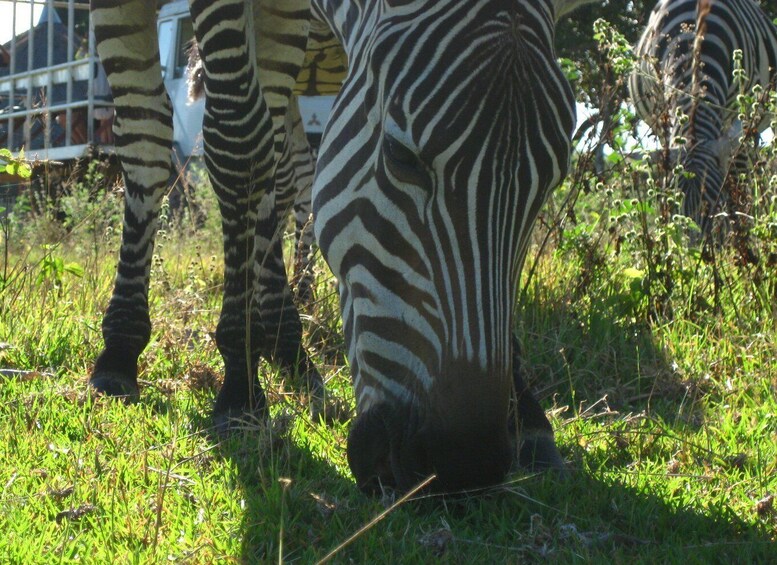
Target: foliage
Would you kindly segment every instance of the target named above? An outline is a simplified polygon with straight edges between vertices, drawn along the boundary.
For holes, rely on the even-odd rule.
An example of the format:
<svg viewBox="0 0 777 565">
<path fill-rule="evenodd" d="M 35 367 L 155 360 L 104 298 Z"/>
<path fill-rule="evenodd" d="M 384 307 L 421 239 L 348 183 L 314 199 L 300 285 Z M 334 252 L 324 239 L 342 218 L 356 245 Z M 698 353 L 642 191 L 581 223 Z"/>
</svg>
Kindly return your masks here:
<svg viewBox="0 0 777 565">
<path fill-rule="evenodd" d="M 49 245 L 42 245 L 43 249 L 45 253 L 42 259 L 39 272 L 36 281 L 39 284 L 44 282 L 51 281 L 56 288 L 61 288 L 63 280 L 63 276 L 67 273 L 78 277 L 83 276 L 84 272 L 82 267 L 75 262 L 69 262 L 65 263 L 63 259 L 54 255 L 55 246 Z"/>
<path fill-rule="evenodd" d="M 580 71 L 580 79 L 577 83 L 578 101 L 585 101 L 596 107 L 600 107 L 603 99 L 607 97 L 602 88 L 608 89 L 610 84 L 606 76 L 608 60 L 597 48 L 598 41 L 592 34 L 595 22 L 604 16 L 623 36 L 628 44 L 634 45 L 647 22 L 649 15 L 657 0 L 607 0 L 580 7 L 559 23 L 556 34 L 556 46 L 560 57 L 576 61 Z"/>
<path fill-rule="evenodd" d="M 31 166 L 24 160 L 24 152 L 20 151 L 18 156 L 14 157 L 10 150 L 3 148 L 0 151 L 0 174 L 5 174 L 25 179 L 30 177 L 32 173 Z"/>
</svg>

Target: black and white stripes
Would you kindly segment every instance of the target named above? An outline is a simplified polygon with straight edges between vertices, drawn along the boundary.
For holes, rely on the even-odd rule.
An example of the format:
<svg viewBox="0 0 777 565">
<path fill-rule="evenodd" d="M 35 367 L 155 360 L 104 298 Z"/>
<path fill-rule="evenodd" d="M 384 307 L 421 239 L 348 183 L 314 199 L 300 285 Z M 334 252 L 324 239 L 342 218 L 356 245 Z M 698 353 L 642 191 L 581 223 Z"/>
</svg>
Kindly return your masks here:
<svg viewBox="0 0 777 565">
<path fill-rule="evenodd" d="M 573 94 L 554 58 L 553 39 L 556 18 L 584 0 L 191 0 L 191 10 L 203 64 L 206 105 L 203 128 L 206 162 L 223 217 L 225 268 L 224 302 L 216 338 L 227 372 L 213 412 L 219 425 L 247 410 L 265 411 L 265 397 L 255 375 L 260 354 L 304 378 L 315 396 L 323 392 L 321 379 L 300 345 L 301 325 L 291 299 L 277 237 L 280 213 L 293 198 L 286 190 L 308 166 L 288 136 L 295 126 L 293 91 L 316 89 L 320 64 L 322 89 L 329 89 L 347 61 L 348 73 L 325 131 L 313 191 L 315 228 L 323 254 L 337 278 L 358 413 L 348 441 L 349 462 L 360 487 L 370 491 L 388 483 L 406 489 L 433 472 L 437 489 L 451 490 L 493 483 L 504 477 L 516 446 L 510 435 L 511 395 L 522 437 L 521 462 L 533 466 L 562 466 L 549 422 L 521 378 L 513 329 L 516 285 L 533 224 L 543 201 L 567 171 L 574 118 Z M 158 68 L 152 8 L 140 0 L 95 2 L 98 44 L 116 95 L 119 143 L 128 180 L 128 213 L 117 285 L 104 325 L 106 347 L 90 380 L 95 389 L 111 394 L 137 395 L 136 362 L 148 339 L 148 270 L 158 208 L 169 165 L 170 115 Z"/>
<path fill-rule="evenodd" d="M 109 394 L 132 397 L 137 396 L 137 358 L 150 338 L 151 327 L 148 312 L 148 289 L 150 268 L 160 205 L 171 172 L 172 108 L 162 82 L 156 33 L 156 12 L 154 4 L 147 2 L 92 0 L 91 15 L 97 42 L 97 49 L 110 80 L 116 109 L 114 128 L 116 151 L 123 165 L 126 189 L 123 233 L 114 291 L 102 324 L 105 348 L 97 360 L 91 382 L 94 387 Z"/>
<path fill-rule="evenodd" d="M 313 4 L 344 45 L 350 68 L 324 136 L 313 191 L 316 237 L 325 258 L 339 281 L 343 323 L 359 413 L 349 439 L 349 460 L 359 483 L 366 490 L 389 482 L 407 489 L 426 473 L 437 472 L 440 488 L 450 489 L 499 480 L 509 463 L 508 410 L 514 379 L 512 327 L 516 283 L 534 220 L 549 191 L 562 179 L 567 169 L 574 118 L 573 93 L 556 63 L 553 47 L 555 17 L 554 2 L 491 0 L 419 2 L 318 2 Z M 522 420 L 523 429 L 547 433 L 544 458 L 558 463 L 547 419 Z"/>
<path fill-rule="evenodd" d="M 301 347 L 301 326 L 286 277 L 279 235 L 280 219 L 294 200 L 293 186 L 311 186 L 312 166 L 292 93 L 305 56 L 310 10 L 307 0 L 261 1 L 221 0 L 191 2 L 191 10 L 202 60 L 206 105 L 203 129 L 206 165 L 220 204 L 224 239 L 225 277 L 222 313 L 217 330 L 217 343 L 225 362 L 225 379 L 214 410 L 217 426 L 226 426 L 230 418 L 246 411 L 265 412 L 265 398 L 256 376 L 260 354 L 302 378 L 319 401 L 323 382 Z M 115 395 L 137 396 L 137 358 L 149 339 L 148 274 L 159 207 L 170 173 L 171 113 L 161 79 L 156 36 L 155 4 L 137 0 L 91 3 L 99 51 L 113 89 L 117 114 L 117 144 L 127 180 L 127 210 L 117 282 L 103 325 L 105 348 L 98 359 L 90 381 L 95 390 Z M 304 200 L 298 224 L 306 224 Z M 290 139 L 296 127 L 298 139 L 293 145 Z"/>
<path fill-rule="evenodd" d="M 732 154 L 739 145 L 742 127 L 737 117 L 736 100 L 738 93 L 749 93 L 754 85 L 774 88 L 777 84 L 777 29 L 755 0 L 660 0 L 652 12 L 648 25 L 636 48 L 639 63 L 629 82 L 629 89 L 638 114 L 660 138 L 669 139 L 672 147 L 680 149 L 681 162 L 688 175 L 682 175 L 677 182 L 685 197 L 682 210 L 706 231 L 710 226 L 710 217 L 720 210 L 727 197 L 722 190 Z M 741 51 L 742 82 L 733 80 L 735 50 Z M 765 122 L 758 129 L 765 129 L 769 124 Z"/>
</svg>

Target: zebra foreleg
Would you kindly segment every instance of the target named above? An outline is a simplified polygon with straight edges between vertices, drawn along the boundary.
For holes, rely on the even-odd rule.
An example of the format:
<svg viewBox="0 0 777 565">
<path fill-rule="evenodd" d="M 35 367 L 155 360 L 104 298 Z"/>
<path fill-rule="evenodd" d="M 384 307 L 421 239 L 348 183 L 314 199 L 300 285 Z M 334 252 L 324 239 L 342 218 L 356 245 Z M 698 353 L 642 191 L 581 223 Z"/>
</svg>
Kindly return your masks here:
<svg viewBox="0 0 777 565">
<path fill-rule="evenodd" d="M 520 347 L 517 339 L 513 336 L 513 363 L 514 395 L 509 421 L 510 437 L 516 438 L 516 449 L 519 466 L 531 470 L 541 470 L 550 469 L 561 470 L 565 468 L 564 461 L 555 444 L 553 429 L 543 409 L 526 384 L 522 372 L 520 357 Z"/>
<path fill-rule="evenodd" d="M 162 81 L 157 42 L 155 4 L 137 0 L 120 2 L 93 0 L 91 4 L 91 16 L 97 41 L 97 48 L 107 74 L 114 98 L 116 117 L 114 124 L 115 146 L 123 167 L 125 183 L 125 207 L 121 249 L 113 293 L 102 324 L 105 347 L 96 362 L 89 384 L 96 392 L 133 400 L 138 396 L 137 359 L 149 341 L 151 328 L 148 307 L 148 288 L 154 240 L 161 200 L 171 171 L 172 109 Z M 130 53 L 134 63 L 128 65 Z"/>
<path fill-rule="evenodd" d="M 138 399 L 139 391 L 137 380 L 137 360 L 150 339 L 151 326 L 148 307 L 148 295 L 149 275 L 160 202 L 166 186 L 166 181 L 151 187 L 150 194 L 145 195 L 130 180 L 131 174 L 127 172 L 126 179 L 124 223 L 118 268 L 112 297 L 102 322 L 102 330 L 105 347 L 97 359 L 90 380 L 90 385 L 96 392 L 132 400 Z"/>
<path fill-rule="evenodd" d="M 261 209 L 272 209 L 275 171 L 274 139 L 272 118 L 260 86 L 250 44 L 252 18 L 247 13 L 249 3 L 226 1 L 196 0 L 189 4 L 202 60 L 206 98 L 203 126 L 203 142 L 206 167 L 219 203 L 222 219 L 225 270 L 222 310 L 216 333 L 216 343 L 225 363 L 225 378 L 214 407 L 213 421 L 219 431 L 227 430 L 232 419 L 242 417 L 244 413 L 266 415 L 266 399 L 257 378 L 258 361 L 264 339 L 264 332 L 261 321 L 254 311 L 254 288 L 255 235 Z"/>
<path fill-rule="evenodd" d="M 264 149 L 257 155 L 268 155 L 260 167 L 252 171 L 253 165 L 260 165 L 255 156 L 240 155 L 234 145 L 229 152 L 213 151 L 210 137 L 214 132 L 204 134 L 207 167 L 219 202 L 222 218 L 224 257 L 224 285 L 222 309 L 216 333 L 216 342 L 225 364 L 225 378 L 214 407 L 214 423 L 219 430 L 228 429 L 231 420 L 239 418 L 247 413 L 265 417 L 267 408 L 265 395 L 258 381 L 258 364 L 265 340 L 264 326 L 255 306 L 258 300 L 255 267 L 259 225 L 265 222 L 275 222 L 272 189 L 273 167 L 271 130 L 268 119 L 258 130 L 259 147 Z M 222 138 L 214 147 L 221 147 L 229 142 Z M 225 111 L 213 111 L 223 120 Z M 210 120 L 206 109 L 205 132 Z M 268 215 L 261 212 L 267 209 L 272 212 Z"/>
</svg>

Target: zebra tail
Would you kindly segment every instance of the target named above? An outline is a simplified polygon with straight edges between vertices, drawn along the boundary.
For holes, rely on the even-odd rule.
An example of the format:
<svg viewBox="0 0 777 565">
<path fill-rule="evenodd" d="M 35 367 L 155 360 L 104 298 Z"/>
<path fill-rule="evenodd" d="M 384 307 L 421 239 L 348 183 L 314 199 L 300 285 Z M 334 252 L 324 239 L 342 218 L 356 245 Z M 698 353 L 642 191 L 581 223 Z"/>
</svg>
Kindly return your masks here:
<svg viewBox="0 0 777 565">
<path fill-rule="evenodd" d="M 188 59 L 186 72 L 187 78 L 187 92 L 189 102 L 193 102 L 204 96 L 204 70 L 199 48 L 196 39 L 192 37 L 187 48 L 187 57 Z"/>
</svg>

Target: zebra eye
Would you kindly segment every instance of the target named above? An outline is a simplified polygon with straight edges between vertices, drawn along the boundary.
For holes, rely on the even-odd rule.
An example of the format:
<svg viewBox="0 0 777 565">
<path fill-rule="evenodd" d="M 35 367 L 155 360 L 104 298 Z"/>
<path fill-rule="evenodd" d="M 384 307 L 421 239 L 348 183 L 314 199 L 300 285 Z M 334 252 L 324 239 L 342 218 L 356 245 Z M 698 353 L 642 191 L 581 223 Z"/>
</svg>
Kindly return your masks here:
<svg viewBox="0 0 777 565">
<path fill-rule="evenodd" d="M 384 151 L 387 158 L 391 163 L 402 167 L 419 168 L 419 161 L 418 157 L 414 151 L 387 133 L 384 137 Z"/>
</svg>

